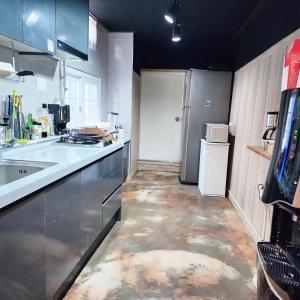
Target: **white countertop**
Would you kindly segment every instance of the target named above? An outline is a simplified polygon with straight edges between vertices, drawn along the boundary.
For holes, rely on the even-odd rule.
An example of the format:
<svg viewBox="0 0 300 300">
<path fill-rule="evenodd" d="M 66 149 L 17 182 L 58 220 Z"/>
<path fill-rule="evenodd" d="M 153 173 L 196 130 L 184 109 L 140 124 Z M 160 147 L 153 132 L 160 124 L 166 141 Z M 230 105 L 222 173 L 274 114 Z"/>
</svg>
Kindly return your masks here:
<svg viewBox="0 0 300 300">
<path fill-rule="evenodd" d="M 125 137 L 123 141 L 124 141 L 124 143 L 130 142 L 131 140 L 131 138 L 129 137 Z"/>
<path fill-rule="evenodd" d="M 17 147 L 3 153 L 3 159 L 21 160 L 30 161 L 52 162 L 57 164 L 43 170 L 0 187 L 0 209 L 46 186 L 64 177 L 89 164 L 123 147 L 125 142 L 123 140 L 114 142 L 111 146 L 101 147 L 98 145 L 88 146 L 57 144 L 52 140 L 44 142 L 21 147 Z"/>
</svg>

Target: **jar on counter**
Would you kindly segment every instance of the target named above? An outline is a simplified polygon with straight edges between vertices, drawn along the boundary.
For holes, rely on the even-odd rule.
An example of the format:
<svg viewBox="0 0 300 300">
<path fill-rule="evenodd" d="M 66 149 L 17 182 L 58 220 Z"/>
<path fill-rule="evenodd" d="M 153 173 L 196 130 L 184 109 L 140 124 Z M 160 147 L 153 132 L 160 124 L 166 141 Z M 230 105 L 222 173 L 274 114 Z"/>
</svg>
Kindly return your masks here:
<svg viewBox="0 0 300 300">
<path fill-rule="evenodd" d="M 33 122 L 32 129 L 32 138 L 33 140 L 40 139 L 42 136 L 42 124 L 38 122 Z"/>
</svg>

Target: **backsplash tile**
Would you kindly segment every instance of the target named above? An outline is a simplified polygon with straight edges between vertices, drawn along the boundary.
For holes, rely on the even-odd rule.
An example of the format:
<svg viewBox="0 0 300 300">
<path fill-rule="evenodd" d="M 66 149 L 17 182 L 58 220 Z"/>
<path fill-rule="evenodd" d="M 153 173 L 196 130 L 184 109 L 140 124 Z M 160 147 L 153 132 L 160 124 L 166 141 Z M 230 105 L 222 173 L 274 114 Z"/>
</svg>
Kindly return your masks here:
<svg viewBox="0 0 300 300">
<path fill-rule="evenodd" d="M 34 56 L 20 56 L 16 55 L 16 70 L 29 70 L 34 72 L 36 76 L 28 76 L 23 78 L 24 81 L 16 81 L 4 79 L 0 79 L 0 101 L 5 100 L 7 95 L 12 94 L 13 89 L 15 89 L 19 95 L 23 95 L 23 111 L 25 114 L 32 113 L 37 116 L 41 110 L 42 103 L 53 103 L 59 101 L 60 95 L 60 91 L 59 66 L 58 62 L 51 58 L 47 57 L 34 59 Z M 46 83 L 46 88 L 43 92 L 37 89 L 37 78 L 42 78 Z M 0 47 L 0 57 L 2 58 L 9 53 L 6 48 Z"/>
</svg>

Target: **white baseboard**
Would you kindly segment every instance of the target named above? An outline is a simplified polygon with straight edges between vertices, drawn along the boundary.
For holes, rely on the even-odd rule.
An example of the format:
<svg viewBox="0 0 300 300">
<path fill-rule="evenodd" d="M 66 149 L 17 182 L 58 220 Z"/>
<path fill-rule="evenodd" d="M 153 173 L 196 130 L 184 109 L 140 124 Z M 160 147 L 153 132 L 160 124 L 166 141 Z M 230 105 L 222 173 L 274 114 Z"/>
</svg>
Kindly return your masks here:
<svg viewBox="0 0 300 300">
<path fill-rule="evenodd" d="M 253 226 L 249 219 L 244 212 L 235 198 L 229 190 L 229 198 L 232 204 L 240 216 L 243 221 L 243 222 L 250 233 L 255 243 L 261 241 L 261 238 Z"/>
<path fill-rule="evenodd" d="M 180 163 L 173 163 L 161 161 L 140 160 L 138 160 L 138 161 L 138 171 L 166 172 L 179 173 L 180 173 L 181 165 Z"/>
</svg>

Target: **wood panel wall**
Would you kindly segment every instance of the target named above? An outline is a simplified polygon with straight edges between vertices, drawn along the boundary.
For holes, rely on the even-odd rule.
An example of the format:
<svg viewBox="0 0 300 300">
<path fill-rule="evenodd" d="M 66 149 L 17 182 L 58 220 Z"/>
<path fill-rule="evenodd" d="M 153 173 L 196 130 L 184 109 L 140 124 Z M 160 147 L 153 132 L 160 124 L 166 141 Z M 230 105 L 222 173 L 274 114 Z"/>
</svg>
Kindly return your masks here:
<svg viewBox="0 0 300 300">
<path fill-rule="evenodd" d="M 300 38 L 300 29 L 281 41 L 236 72 L 233 92 L 232 107 L 230 120 L 231 130 L 235 138 L 235 144 L 230 191 L 230 199 L 243 218 L 251 232 L 255 240 L 269 239 L 272 214 L 272 207 L 263 205 L 259 199 L 258 184 L 264 184 L 270 162 L 247 149 L 247 145 L 263 145 L 262 136 L 266 128 L 266 115 L 268 111 L 279 111 L 281 95 L 281 83 L 282 69 L 284 56 L 291 44 L 294 38 Z"/>
</svg>

